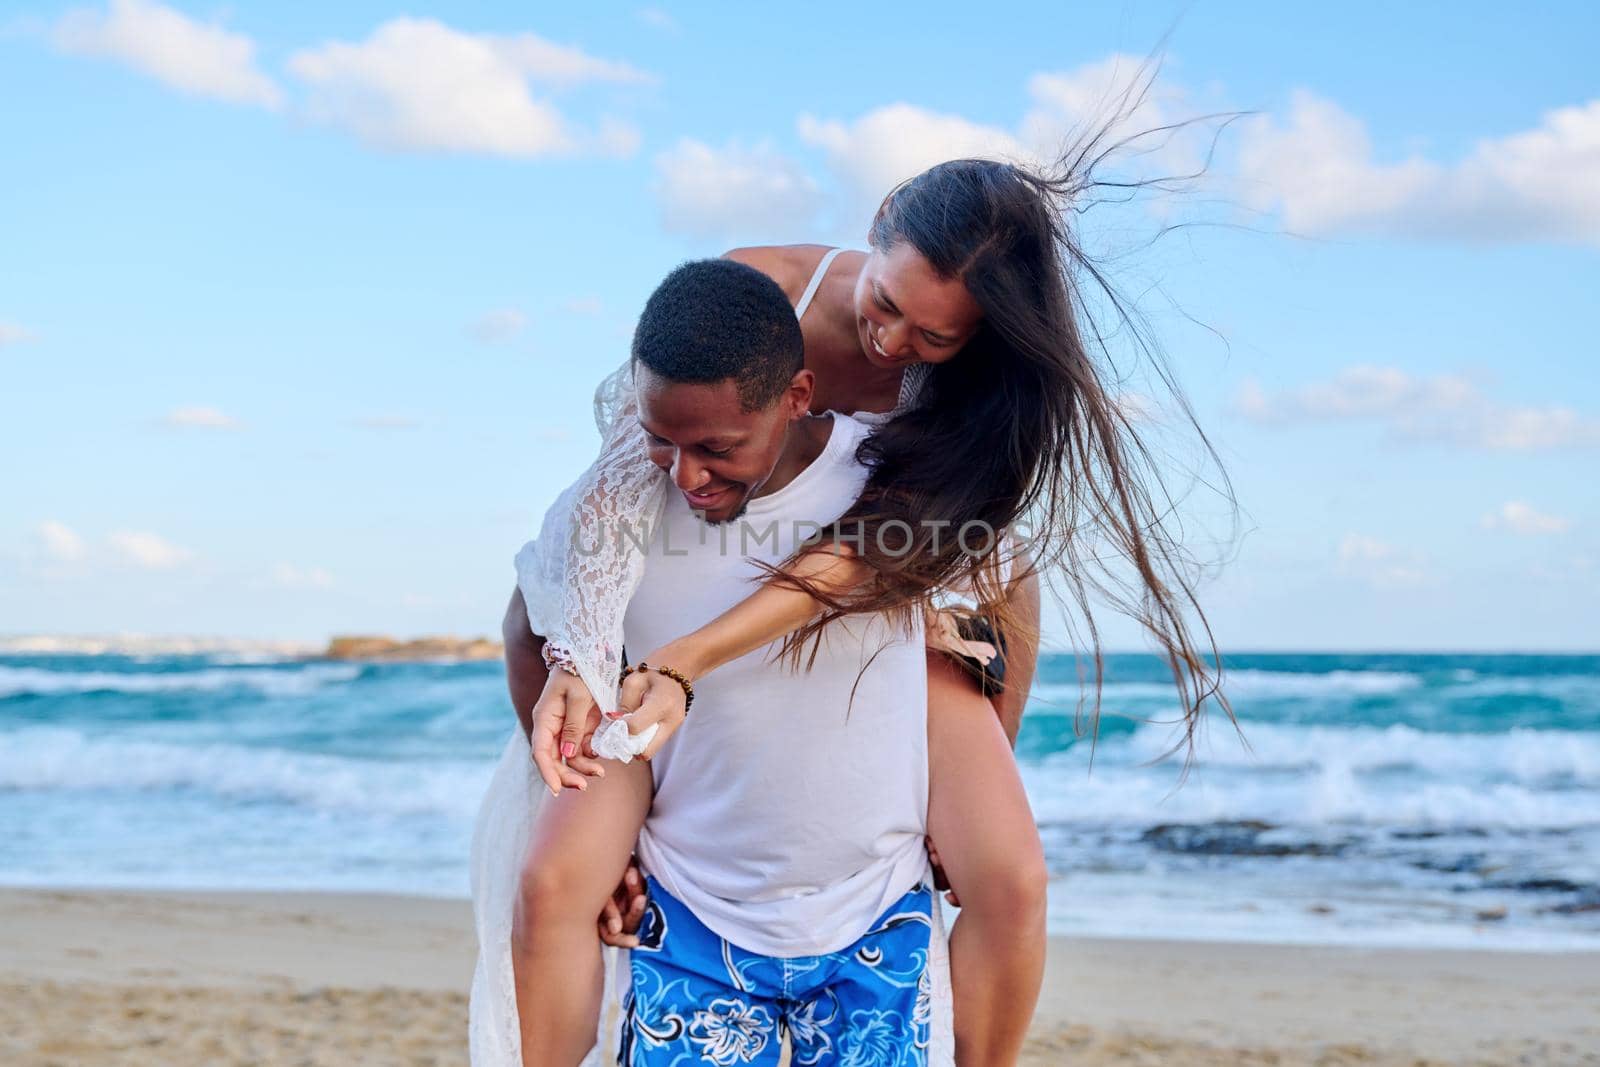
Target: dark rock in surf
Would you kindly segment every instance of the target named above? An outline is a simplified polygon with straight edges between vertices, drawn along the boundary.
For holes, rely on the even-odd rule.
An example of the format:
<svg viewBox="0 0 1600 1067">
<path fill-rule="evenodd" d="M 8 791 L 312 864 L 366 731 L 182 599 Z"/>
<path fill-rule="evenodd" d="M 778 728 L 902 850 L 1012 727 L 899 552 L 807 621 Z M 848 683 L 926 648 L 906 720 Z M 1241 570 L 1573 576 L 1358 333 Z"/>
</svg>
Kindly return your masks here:
<svg viewBox="0 0 1600 1067">
<path fill-rule="evenodd" d="M 1339 855 L 1349 847 L 1349 841 L 1327 842 L 1264 839 L 1265 835 L 1280 828 L 1272 824 L 1256 820 L 1237 820 L 1198 825 L 1182 824 L 1163 824 L 1145 830 L 1140 841 L 1160 851 L 1192 855 L 1207 855 L 1269 858 L 1295 856 L 1329 857 Z"/>
</svg>

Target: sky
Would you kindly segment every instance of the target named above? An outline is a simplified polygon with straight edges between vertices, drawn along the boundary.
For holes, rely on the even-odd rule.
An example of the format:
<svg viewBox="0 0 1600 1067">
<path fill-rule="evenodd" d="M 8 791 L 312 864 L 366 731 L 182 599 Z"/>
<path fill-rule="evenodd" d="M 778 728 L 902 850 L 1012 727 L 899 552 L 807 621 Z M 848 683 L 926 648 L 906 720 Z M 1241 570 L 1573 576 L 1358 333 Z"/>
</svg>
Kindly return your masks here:
<svg viewBox="0 0 1600 1067">
<path fill-rule="evenodd" d="M 190 634 L 317 640 L 335 632 L 493 633 L 514 580 L 511 559 L 553 497 L 593 459 L 592 387 L 625 358 L 633 319 L 654 284 L 676 263 L 743 244 L 806 241 L 861 247 L 873 207 L 893 183 L 945 158 L 979 153 L 1036 160 L 1097 115 L 1156 48 L 1163 60 L 1138 124 L 1244 111 L 1173 141 L 1141 164 L 1182 171 L 1216 144 L 1204 176 L 1167 199 L 1082 211 L 1078 225 L 1140 308 L 1225 467 L 1241 512 L 1236 536 L 1215 496 L 1198 487 L 1187 532 L 1209 567 L 1200 597 L 1224 650 L 1592 650 L 1600 646 L 1600 385 L 1592 320 L 1600 284 L 1600 10 L 1589 4 L 1345 4 L 1333 9 L 1233 3 L 665 5 L 345 2 L 340 5 L 136 0 L 81 4 L 2 0 L 0 41 L 0 634 Z M 1104 619 L 1108 647 L 1143 648 L 1135 626 Z M 1174 431 L 1173 482 L 1201 468 Z M 1162 441 L 1171 407 L 1150 413 Z"/>
</svg>

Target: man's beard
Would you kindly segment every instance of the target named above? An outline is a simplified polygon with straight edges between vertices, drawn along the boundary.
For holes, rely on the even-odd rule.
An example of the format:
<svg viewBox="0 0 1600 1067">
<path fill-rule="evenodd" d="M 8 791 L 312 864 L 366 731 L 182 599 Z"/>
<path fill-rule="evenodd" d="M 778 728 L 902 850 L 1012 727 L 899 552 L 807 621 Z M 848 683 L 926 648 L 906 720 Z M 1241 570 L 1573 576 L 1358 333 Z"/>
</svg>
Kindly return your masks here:
<svg viewBox="0 0 1600 1067">
<path fill-rule="evenodd" d="M 724 526 L 734 522 L 742 518 L 746 513 L 748 509 L 750 501 L 750 497 L 746 496 L 740 503 L 737 509 L 730 515 L 727 518 L 716 520 L 705 519 L 707 525 Z"/>
</svg>

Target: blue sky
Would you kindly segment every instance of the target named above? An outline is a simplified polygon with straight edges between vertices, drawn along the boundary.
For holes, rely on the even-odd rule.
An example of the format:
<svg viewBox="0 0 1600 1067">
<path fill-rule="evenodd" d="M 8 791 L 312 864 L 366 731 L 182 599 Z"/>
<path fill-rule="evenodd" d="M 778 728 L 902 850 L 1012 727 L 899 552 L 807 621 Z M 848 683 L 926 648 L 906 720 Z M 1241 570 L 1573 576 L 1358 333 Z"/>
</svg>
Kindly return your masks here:
<svg viewBox="0 0 1600 1067">
<path fill-rule="evenodd" d="M 489 632 L 512 585 L 511 557 L 551 498 L 594 454 L 589 393 L 623 357 L 636 308 L 673 263 L 746 242 L 808 240 L 859 244 L 872 205 L 893 181 L 950 154 L 1040 151 L 1171 29 L 1150 116 L 1241 109 L 1196 200 L 1083 220 L 1092 241 L 1121 248 L 1175 213 L 1209 221 L 1118 263 L 1150 318 L 1234 481 L 1246 532 L 1204 597 L 1224 648 L 1573 648 L 1600 646 L 1600 387 L 1591 315 L 1600 278 L 1600 81 L 1591 58 L 1600 19 L 1592 5 L 1343 5 L 1337 13 L 1243 4 L 694 6 L 461 4 L 5 4 L 0 30 L 0 633 L 174 633 L 317 639 L 340 630 Z M 1109 624 L 1113 647 L 1140 647 L 1131 627 Z"/>
</svg>

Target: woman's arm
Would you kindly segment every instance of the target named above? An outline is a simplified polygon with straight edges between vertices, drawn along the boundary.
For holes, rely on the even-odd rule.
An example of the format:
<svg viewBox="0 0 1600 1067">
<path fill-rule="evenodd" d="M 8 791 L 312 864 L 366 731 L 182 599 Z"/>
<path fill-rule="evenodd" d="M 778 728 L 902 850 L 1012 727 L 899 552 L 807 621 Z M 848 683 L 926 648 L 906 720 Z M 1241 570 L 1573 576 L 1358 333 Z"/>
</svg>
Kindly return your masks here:
<svg viewBox="0 0 1600 1067">
<path fill-rule="evenodd" d="M 524 545 L 515 558 L 521 602 L 509 606 L 504 626 L 510 671 L 516 673 L 523 698 L 513 697 L 543 781 L 551 789 L 586 787 L 585 777 L 603 777 L 601 763 L 591 759 L 585 740 L 598 724 L 598 712 L 614 709 L 622 648 L 622 619 L 645 566 L 639 535 L 656 523 L 666 484 L 665 474 L 650 462 L 638 418 L 628 363 L 602 382 L 595 395 L 595 412 L 603 443 L 599 458 L 547 508 L 538 537 Z M 554 650 L 569 669 L 545 673 L 542 652 Z M 546 678 L 540 695 L 526 716 L 526 692 L 538 677 Z M 539 661 L 537 671 L 531 668 L 527 656 Z"/>
<path fill-rule="evenodd" d="M 756 592 L 694 632 L 658 648 L 639 661 L 651 667 L 671 667 L 694 681 L 725 664 L 763 647 L 801 627 L 820 610 L 818 601 L 805 591 L 765 582 Z M 638 736 L 654 724 L 661 727 L 639 756 L 649 760 L 685 719 L 685 692 L 675 680 L 652 671 L 631 674 L 624 680 L 619 698 L 619 713 L 627 713 L 630 732 Z M 807 580 L 824 593 L 844 592 L 867 576 L 867 568 L 851 557 L 848 550 L 827 545 L 802 555 L 783 571 Z"/>
<path fill-rule="evenodd" d="M 646 660 L 677 668 L 692 679 L 706 674 L 731 661 L 767 645 L 801 627 L 820 610 L 815 597 L 794 587 L 764 583 L 755 593 L 699 629 L 660 648 Z M 783 572 L 806 580 L 825 593 L 845 592 L 867 576 L 867 568 L 849 556 L 848 551 L 827 547 L 804 553 Z"/>
<path fill-rule="evenodd" d="M 627 363 L 601 383 L 595 398 L 596 420 L 602 435 L 602 451 L 593 464 L 547 508 L 538 536 L 519 551 L 515 564 L 532 631 L 543 636 L 581 678 L 603 712 L 614 708 L 622 647 L 622 623 L 628 603 L 644 571 L 643 544 L 658 519 L 667 481 L 665 473 L 650 462 L 645 435 L 637 420 L 637 405 Z"/>
<path fill-rule="evenodd" d="M 809 594 L 787 586 L 766 583 L 752 595 L 697 630 L 656 649 L 642 660 L 648 666 L 673 668 L 693 681 L 729 662 L 785 636 L 809 621 L 819 610 L 818 601 Z M 1036 667 L 1040 618 L 1039 580 L 1026 555 L 1019 554 L 1011 563 L 1015 576 L 1007 586 L 1007 612 L 1016 631 L 1007 639 L 1006 686 L 992 701 L 1009 742 L 1014 746 Z M 629 714 L 630 733 L 638 735 L 654 724 L 661 727 L 639 756 L 649 760 L 687 716 L 683 688 L 669 677 L 650 671 L 628 675 L 619 694 L 619 714 Z M 867 577 L 867 568 L 843 550 L 820 549 L 800 556 L 785 572 L 806 579 L 826 593 L 844 592 Z"/>
<path fill-rule="evenodd" d="M 1023 714 L 1036 669 L 1040 637 L 1041 597 L 1038 575 L 1027 558 L 1020 553 L 1012 564 L 1018 576 L 1009 585 L 1007 591 L 1008 615 L 1017 631 L 1005 638 L 1005 685 L 992 701 L 1009 743 L 1015 748 Z"/>
<path fill-rule="evenodd" d="M 579 677 L 560 670 L 551 671 L 541 655 L 545 639 L 531 630 L 521 589 L 514 589 L 502 625 L 508 688 L 519 723 L 528 738 L 535 766 L 553 795 L 563 787 L 587 789 L 586 777 L 605 777 L 603 766 L 587 747 L 586 741 L 600 723 L 599 714 L 588 689 Z"/>
</svg>

